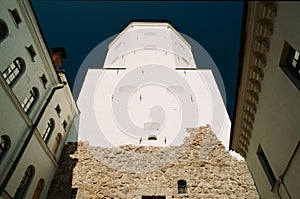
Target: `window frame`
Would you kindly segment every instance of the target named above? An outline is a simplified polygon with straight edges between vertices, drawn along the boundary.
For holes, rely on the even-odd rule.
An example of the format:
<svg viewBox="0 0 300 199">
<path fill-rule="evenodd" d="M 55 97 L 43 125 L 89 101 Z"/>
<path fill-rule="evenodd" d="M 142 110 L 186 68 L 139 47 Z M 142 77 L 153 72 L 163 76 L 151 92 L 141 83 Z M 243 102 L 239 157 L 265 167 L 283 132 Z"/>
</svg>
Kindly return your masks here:
<svg viewBox="0 0 300 199">
<path fill-rule="evenodd" d="M 178 189 L 178 194 L 187 194 L 187 185 L 186 187 L 187 182 L 184 180 L 179 180 L 177 181 Z"/>
<path fill-rule="evenodd" d="M 27 193 L 28 189 L 29 188 L 35 173 L 35 170 L 33 165 L 29 165 L 31 166 L 28 166 L 19 184 L 14 196 L 14 199 L 24 199 Z"/>
<path fill-rule="evenodd" d="M 60 133 L 58 133 L 55 139 L 56 143 L 55 141 L 54 152 L 55 156 L 57 152 L 60 145 L 62 141 L 62 134 Z"/>
<path fill-rule="evenodd" d="M 12 87 L 16 81 L 20 78 L 23 73 L 25 69 L 25 62 L 22 58 L 18 57 L 17 58 L 13 60 L 13 62 L 9 64 L 9 65 L 2 73 L 2 75 L 6 82 L 10 87 Z"/>
<path fill-rule="evenodd" d="M 297 50 L 287 42 L 285 41 L 284 45 L 283 46 L 282 52 L 279 65 L 280 67 L 292 82 L 297 89 L 300 90 L 300 51 Z M 295 56 L 297 52 L 298 56 L 297 60 L 295 57 Z M 297 64 L 294 66 L 293 67 L 293 62 Z"/>
<path fill-rule="evenodd" d="M 0 138 L 0 163 L 3 160 L 8 151 L 10 147 L 10 140 L 9 136 L 5 135 L 2 135 Z"/>
<path fill-rule="evenodd" d="M 8 31 L 8 27 L 5 21 L 0 18 L 0 43 L 6 39 L 8 35 L 9 29 Z"/>
<path fill-rule="evenodd" d="M 42 178 L 39 180 L 33 195 L 32 198 L 33 199 L 39 199 L 42 192 L 45 184 L 45 180 Z"/>
<path fill-rule="evenodd" d="M 28 114 L 37 100 L 39 95 L 38 94 L 38 89 L 35 87 L 34 87 L 30 90 L 29 94 L 26 95 L 25 98 L 21 104 L 22 107 L 26 114 Z M 28 103 L 29 105 L 27 108 Z"/>
<path fill-rule="evenodd" d="M 31 45 L 27 47 L 26 45 L 27 52 L 29 53 L 29 54 L 32 61 L 33 62 L 35 62 L 35 57 L 36 59 L 37 54 L 33 46 L 34 45 Z"/>
<path fill-rule="evenodd" d="M 43 134 L 42 138 L 46 144 L 47 144 L 50 139 L 51 136 L 54 130 L 55 124 L 55 123 L 54 119 L 51 118 L 47 124 L 46 128 Z"/>
<path fill-rule="evenodd" d="M 14 23 L 17 28 L 20 28 L 20 24 L 22 23 L 22 20 L 18 11 L 17 8 L 13 8 L 15 9 L 9 9 L 9 12 L 12 18 Z"/>
<path fill-rule="evenodd" d="M 271 166 L 262 148 L 260 144 L 259 145 L 257 151 L 257 155 L 260 163 L 269 182 L 271 186 L 271 191 L 275 187 L 277 179 L 276 178 L 273 171 Z"/>
</svg>

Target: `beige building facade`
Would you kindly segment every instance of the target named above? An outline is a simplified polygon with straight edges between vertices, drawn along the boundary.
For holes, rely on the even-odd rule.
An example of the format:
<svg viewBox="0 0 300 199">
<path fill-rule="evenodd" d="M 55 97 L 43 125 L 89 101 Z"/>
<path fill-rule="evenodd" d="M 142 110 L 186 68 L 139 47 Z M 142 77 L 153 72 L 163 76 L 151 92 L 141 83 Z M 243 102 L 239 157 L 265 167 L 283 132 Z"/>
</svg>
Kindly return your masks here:
<svg viewBox="0 0 300 199">
<path fill-rule="evenodd" d="M 238 80 L 235 113 L 231 135 L 230 148 L 241 154 L 245 159 L 256 184 L 259 193 L 262 198 L 298 198 L 300 194 L 298 183 L 300 175 L 300 136 L 299 132 L 300 88 L 299 54 L 300 48 L 300 37 L 299 39 L 300 28 L 297 24 L 300 17 L 300 2 L 285 2 L 250 2 L 246 3 L 244 15 L 244 25 L 242 33 L 240 60 L 240 72 Z"/>
<path fill-rule="evenodd" d="M 74 101 L 64 73 L 56 70 L 55 66 L 59 66 L 59 62 L 61 62 L 65 52 L 62 48 L 53 49 L 53 53 L 50 57 L 50 55 L 41 33 L 30 2 L 26 0 L 1 0 L 0 13 L 0 97 L 1 104 L 0 109 L 1 116 L 0 127 L 0 198 L 45 198 L 56 170 L 63 146 L 64 141 L 72 127 L 73 119 L 78 113 L 77 107 Z"/>
</svg>

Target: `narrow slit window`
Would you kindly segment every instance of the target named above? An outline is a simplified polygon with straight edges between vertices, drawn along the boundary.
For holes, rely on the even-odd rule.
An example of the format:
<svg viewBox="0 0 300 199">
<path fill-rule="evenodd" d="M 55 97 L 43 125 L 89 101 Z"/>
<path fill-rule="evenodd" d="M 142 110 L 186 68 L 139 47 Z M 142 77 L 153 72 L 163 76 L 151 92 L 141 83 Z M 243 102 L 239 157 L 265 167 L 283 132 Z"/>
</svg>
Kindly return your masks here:
<svg viewBox="0 0 300 199">
<path fill-rule="evenodd" d="M 19 25 L 22 21 L 18 12 L 17 9 L 11 9 L 13 10 L 9 10 L 14 21 L 17 27 L 19 28 Z"/>
<path fill-rule="evenodd" d="M 67 122 L 64 120 L 62 124 L 65 131 L 67 130 Z"/>
<path fill-rule="evenodd" d="M 50 119 L 49 122 L 48 122 L 43 135 L 42 137 L 45 143 L 49 143 L 48 142 L 54 129 L 54 126 L 55 124 L 53 119 Z"/>
<path fill-rule="evenodd" d="M 39 199 L 41 194 L 44 187 L 45 182 L 44 179 L 40 179 L 38 183 L 34 193 L 32 197 L 32 199 Z"/>
<path fill-rule="evenodd" d="M 3 134 L 0 138 L 0 163 L 3 157 L 4 157 L 8 150 L 10 146 L 10 140 L 8 136 L 4 135 Z"/>
<path fill-rule="evenodd" d="M 8 34 L 8 29 L 6 23 L 4 21 L 0 19 L 0 42 L 6 38 Z"/>
<path fill-rule="evenodd" d="M 30 55 L 33 62 L 35 61 L 36 53 L 33 46 L 31 44 L 28 48 L 27 46 L 26 48 L 29 54 Z"/>
<path fill-rule="evenodd" d="M 61 142 L 62 138 L 61 134 L 59 133 L 56 137 L 56 142 L 54 148 L 54 153 L 56 154 Z"/>
<path fill-rule="evenodd" d="M 259 145 L 257 152 L 257 155 L 262 166 L 264 170 L 265 174 L 266 174 L 272 188 L 273 188 L 276 182 L 276 179 L 271 167 L 267 158 L 263 150 L 262 151 L 262 147 Z"/>
<path fill-rule="evenodd" d="M 56 113 L 57 111 L 58 116 L 60 116 L 61 110 L 61 108 L 59 104 L 55 107 Z"/>
<path fill-rule="evenodd" d="M 41 77 L 40 75 L 40 78 L 42 82 L 45 89 L 46 89 L 46 85 L 48 81 L 46 76 L 44 73 Z"/>
</svg>

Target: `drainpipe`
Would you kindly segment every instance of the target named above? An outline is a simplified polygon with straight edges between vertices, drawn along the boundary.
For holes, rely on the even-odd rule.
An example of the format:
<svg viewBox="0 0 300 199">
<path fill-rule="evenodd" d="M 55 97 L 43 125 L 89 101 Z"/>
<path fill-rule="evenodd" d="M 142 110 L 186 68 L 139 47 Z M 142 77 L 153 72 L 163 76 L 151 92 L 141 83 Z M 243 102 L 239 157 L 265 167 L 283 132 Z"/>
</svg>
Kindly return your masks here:
<svg viewBox="0 0 300 199">
<path fill-rule="evenodd" d="M 0 196 L 1 196 L 4 190 L 13 174 L 16 169 L 16 168 L 28 145 L 34 133 L 34 132 L 38 125 L 45 111 L 53 96 L 56 91 L 62 89 L 66 84 L 66 82 L 61 82 L 64 84 L 54 87 L 52 90 L 44 105 L 39 113 L 39 114 L 28 135 L 14 162 L 1 185 L 0 190 Z"/>
<path fill-rule="evenodd" d="M 280 198 L 281 198 L 281 196 L 279 192 L 279 188 L 281 184 L 282 184 L 284 188 L 286 191 L 286 192 L 290 199 L 292 199 L 292 197 L 289 192 L 284 182 L 284 179 L 285 175 L 287 172 L 296 154 L 296 153 L 298 150 L 300 146 L 300 140 L 299 140 L 293 152 L 291 157 L 288 162 L 288 163 L 285 169 L 279 177 L 279 179 L 277 181 L 278 185 L 277 192 Z"/>
</svg>

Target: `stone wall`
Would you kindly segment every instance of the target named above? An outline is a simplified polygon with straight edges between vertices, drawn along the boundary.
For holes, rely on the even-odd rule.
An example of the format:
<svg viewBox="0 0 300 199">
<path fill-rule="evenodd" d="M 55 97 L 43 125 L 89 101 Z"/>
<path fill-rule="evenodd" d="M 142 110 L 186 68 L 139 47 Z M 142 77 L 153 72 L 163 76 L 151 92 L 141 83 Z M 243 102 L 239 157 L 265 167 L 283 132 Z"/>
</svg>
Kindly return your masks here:
<svg viewBox="0 0 300 199">
<path fill-rule="evenodd" d="M 61 198 L 71 198 L 72 193 L 71 188 L 73 188 L 73 198 L 130 199 L 141 199 L 141 196 L 166 196 L 167 199 L 174 198 L 259 198 L 245 161 L 239 161 L 230 155 L 208 126 L 190 129 L 187 130 L 191 135 L 184 140 L 184 144 L 180 146 L 160 147 L 151 147 L 127 145 L 113 148 L 104 148 L 88 146 L 88 144 L 83 142 L 69 144 L 65 148 L 58 171 L 50 189 L 48 195 L 48 199 Z M 177 185 L 178 180 L 185 180 L 187 184 L 187 194 L 178 194 Z"/>
</svg>

